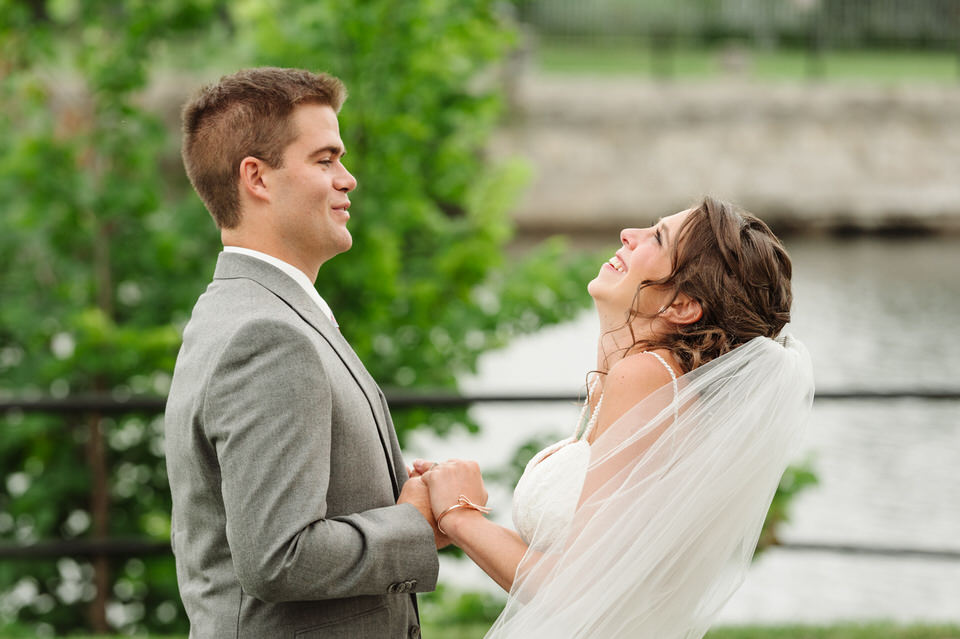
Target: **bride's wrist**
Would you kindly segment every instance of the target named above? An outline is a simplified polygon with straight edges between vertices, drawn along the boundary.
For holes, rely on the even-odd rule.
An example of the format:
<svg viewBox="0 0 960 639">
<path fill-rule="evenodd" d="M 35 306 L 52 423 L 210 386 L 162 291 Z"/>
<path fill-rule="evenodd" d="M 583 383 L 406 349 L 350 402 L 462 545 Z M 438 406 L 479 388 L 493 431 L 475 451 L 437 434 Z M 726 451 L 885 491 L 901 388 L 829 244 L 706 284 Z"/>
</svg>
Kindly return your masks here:
<svg viewBox="0 0 960 639">
<path fill-rule="evenodd" d="M 456 544 L 466 530 L 484 518 L 483 513 L 474 509 L 466 508 L 458 508 L 448 512 L 442 519 L 440 523 L 443 532 L 450 540 Z"/>
<path fill-rule="evenodd" d="M 489 513 L 490 509 L 480 504 L 473 502 L 462 493 L 456 502 L 445 509 L 436 516 L 437 527 L 440 532 L 453 540 L 458 532 L 452 527 L 461 525 L 467 519 L 464 515 L 464 513 L 472 512 L 479 516 Z"/>
</svg>

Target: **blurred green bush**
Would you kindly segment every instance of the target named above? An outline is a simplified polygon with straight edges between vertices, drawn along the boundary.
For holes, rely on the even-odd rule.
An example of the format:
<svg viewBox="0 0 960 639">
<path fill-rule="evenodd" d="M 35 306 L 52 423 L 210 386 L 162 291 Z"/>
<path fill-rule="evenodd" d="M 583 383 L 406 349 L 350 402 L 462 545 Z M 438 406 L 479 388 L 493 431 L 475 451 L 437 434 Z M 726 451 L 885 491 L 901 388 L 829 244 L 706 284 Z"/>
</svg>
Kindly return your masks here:
<svg viewBox="0 0 960 639">
<path fill-rule="evenodd" d="M 486 144 L 500 112 L 498 65 L 514 36 L 493 0 L 452 0 L 339 2 L 278 0 L 167 0 L 161 3 L 132 0 L 0 0 L 0 393 L 22 397 L 89 393 L 162 394 L 167 390 L 182 328 L 194 302 L 210 279 L 219 244 L 214 225 L 183 177 L 176 154 L 177 136 L 155 107 L 154 78 L 160 69 L 187 85 L 243 66 L 278 65 L 330 71 L 344 80 L 352 94 L 341 113 L 341 134 L 349 149 L 348 165 L 360 181 L 351 212 L 355 248 L 322 268 L 317 286 L 336 311 L 344 332 L 375 377 L 385 386 L 455 389 L 457 376 L 475 367 L 478 356 L 517 335 L 569 317 L 588 301 L 582 286 L 592 269 L 554 240 L 521 259 L 508 260 L 503 251 L 513 231 L 507 214 L 528 176 L 524 166 Z M 92 414 L 67 417 L 11 414 L 0 425 L 0 541 L 21 543 L 60 538 L 109 537 L 169 538 L 169 502 L 163 458 L 161 419 L 133 414 L 111 419 Z M 170 559 L 132 560 L 114 564 L 63 559 L 57 562 L 4 562 L 0 567 L 0 622 L 49 633 L 76 629 L 181 632 L 187 628 Z M 473 428 L 463 411 L 410 410 L 396 416 L 401 437 L 414 428 Z"/>
</svg>

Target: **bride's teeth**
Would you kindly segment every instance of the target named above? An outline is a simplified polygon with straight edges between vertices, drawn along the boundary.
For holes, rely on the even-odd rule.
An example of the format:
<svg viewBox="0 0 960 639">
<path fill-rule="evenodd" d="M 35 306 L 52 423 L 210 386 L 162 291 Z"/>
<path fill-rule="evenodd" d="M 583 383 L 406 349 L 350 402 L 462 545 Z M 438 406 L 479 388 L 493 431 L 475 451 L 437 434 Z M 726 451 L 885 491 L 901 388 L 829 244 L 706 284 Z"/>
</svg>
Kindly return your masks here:
<svg viewBox="0 0 960 639">
<path fill-rule="evenodd" d="M 608 260 L 608 261 L 615 269 L 622 273 L 625 272 L 624 266 L 618 257 L 615 255 Z"/>
</svg>

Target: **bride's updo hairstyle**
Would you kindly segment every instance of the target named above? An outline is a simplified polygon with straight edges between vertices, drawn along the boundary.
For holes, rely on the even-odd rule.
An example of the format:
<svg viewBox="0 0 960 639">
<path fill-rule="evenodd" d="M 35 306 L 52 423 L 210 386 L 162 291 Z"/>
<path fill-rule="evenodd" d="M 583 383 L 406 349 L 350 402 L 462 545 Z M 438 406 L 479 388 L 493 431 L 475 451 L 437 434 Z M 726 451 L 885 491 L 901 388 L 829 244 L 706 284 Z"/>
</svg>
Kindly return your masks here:
<svg viewBox="0 0 960 639">
<path fill-rule="evenodd" d="M 637 289 L 654 286 L 670 292 L 671 303 L 681 292 L 698 301 L 702 308 L 702 317 L 691 325 L 672 324 L 674 330 L 637 343 L 633 347 L 669 349 L 686 373 L 759 336 L 776 338 L 790 318 L 792 264 L 784 246 L 764 222 L 749 213 L 738 210 L 731 204 L 707 197 L 691 211 L 679 230 L 673 249 L 671 274 L 660 280 L 646 281 Z M 630 314 L 630 320 L 639 315 L 635 305 Z"/>
</svg>

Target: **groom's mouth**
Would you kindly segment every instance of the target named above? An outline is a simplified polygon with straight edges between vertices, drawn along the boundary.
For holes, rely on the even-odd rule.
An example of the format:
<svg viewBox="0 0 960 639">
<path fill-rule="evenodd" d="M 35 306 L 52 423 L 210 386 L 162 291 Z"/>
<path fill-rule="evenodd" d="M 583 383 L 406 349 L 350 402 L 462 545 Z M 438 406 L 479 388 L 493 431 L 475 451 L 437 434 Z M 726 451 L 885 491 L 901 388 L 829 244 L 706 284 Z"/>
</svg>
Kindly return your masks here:
<svg viewBox="0 0 960 639">
<path fill-rule="evenodd" d="M 347 202 L 340 204 L 332 206 L 332 210 L 336 211 L 348 218 L 350 217 L 348 210 L 350 206 L 350 202 L 348 200 Z"/>
</svg>

